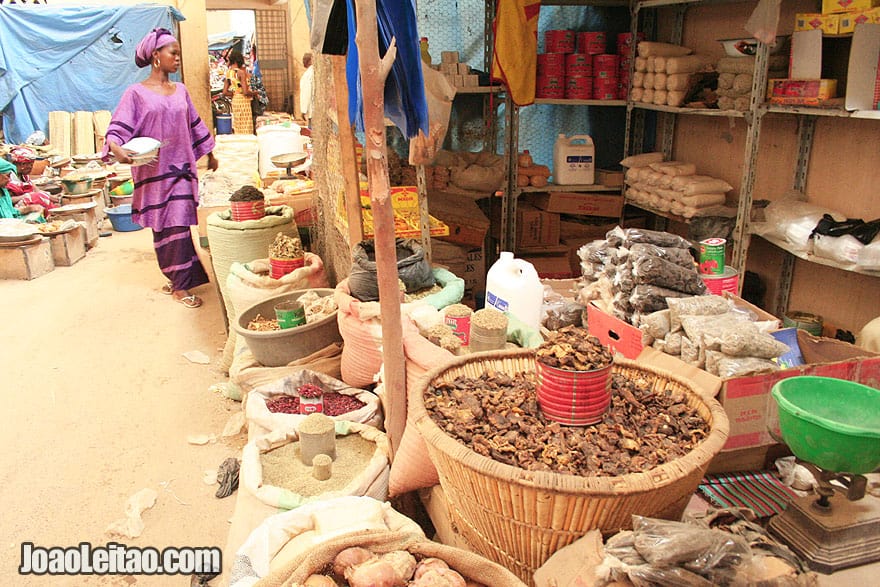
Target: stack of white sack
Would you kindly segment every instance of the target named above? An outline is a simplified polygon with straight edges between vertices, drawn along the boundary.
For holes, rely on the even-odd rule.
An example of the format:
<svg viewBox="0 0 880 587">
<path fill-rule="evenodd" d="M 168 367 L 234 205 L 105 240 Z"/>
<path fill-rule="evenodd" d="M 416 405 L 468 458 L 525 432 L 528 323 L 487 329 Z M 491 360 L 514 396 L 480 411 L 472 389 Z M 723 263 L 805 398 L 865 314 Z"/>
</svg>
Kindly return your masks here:
<svg viewBox="0 0 880 587">
<path fill-rule="evenodd" d="M 638 55 L 635 60 L 630 97 L 632 101 L 659 105 L 682 106 L 689 90 L 695 73 L 711 69 L 712 59 L 704 55 L 695 55 L 690 48 L 674 44 L 642 41 L 638 46 Z"/>
<path fill-rule="evenodd" d="M 705 175 L 698 175 L 695 164 L 678 161 L 663 161 L 662 153 L 647 153 L 626 157 L 620 164 L 627 169 L 625 176 L 626 186 L 626 198 L 636 204 L 687 218 L 702 216 L 719 216 L 730 217 L 735 216 L 736 211 L 726 206 L 726 194 L 734 188 L 724 180 Z"/>
</svg>

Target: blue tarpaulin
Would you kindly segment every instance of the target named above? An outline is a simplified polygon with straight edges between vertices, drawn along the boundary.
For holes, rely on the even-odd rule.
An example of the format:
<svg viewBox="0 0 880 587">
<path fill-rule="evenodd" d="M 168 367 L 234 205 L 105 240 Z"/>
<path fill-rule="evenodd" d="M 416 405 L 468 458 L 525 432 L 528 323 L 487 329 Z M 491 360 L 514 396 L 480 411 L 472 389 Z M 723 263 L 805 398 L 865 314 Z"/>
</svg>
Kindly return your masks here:
<svg viewBox="0 0 880 587">
<path fill-rule="evenodd" d="M 0 109 L 3 113 L 3 126 L 7 142 L 21 143 L 35 130 L 48 131 L 48 112 L 53 111 L 81 111 L 114 110 L 126 86 L 144 80 L 149 73 L 149 68 L 139 69 L 134 62 L 135 49 L 139 41 L 154 27 L 163 27 L 175 31 L 174 22 L 185 19 L 174 7 L 155 5 L 58 7 L 41 5 L 26 6 L 0 6 Z"/>
</svg>

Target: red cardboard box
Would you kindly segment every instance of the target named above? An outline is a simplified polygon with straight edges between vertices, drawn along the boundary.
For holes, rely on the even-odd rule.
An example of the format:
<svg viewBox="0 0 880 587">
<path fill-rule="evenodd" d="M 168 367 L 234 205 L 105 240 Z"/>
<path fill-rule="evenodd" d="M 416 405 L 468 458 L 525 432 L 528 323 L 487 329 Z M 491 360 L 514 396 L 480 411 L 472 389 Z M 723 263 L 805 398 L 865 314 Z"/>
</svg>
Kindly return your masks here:
<svg viewBox="0 0 880 587">
<path fill-rule="evenodd" d="M 780 380 L 794 376 L 807 375 L 831 377 L 853 381 L 877 388 L 880 384 L 880 356 L 845 342 L 827 338 L 815 337 L 800 329 L 797 333 L 798 342 L 806 364 L 776 372 L 744 377 L 721 379 L 671 356 L 647 347 L 640 355 L 638 360 L 672 372 L 691 381 L 699 388 L 718 397 L 728 416 L 730 423 L 730 432 L 723 451 L 739 450 L 775 444 L 779 434 L 777 406 L 770 394 L 773 385 Z"/>
</svg>

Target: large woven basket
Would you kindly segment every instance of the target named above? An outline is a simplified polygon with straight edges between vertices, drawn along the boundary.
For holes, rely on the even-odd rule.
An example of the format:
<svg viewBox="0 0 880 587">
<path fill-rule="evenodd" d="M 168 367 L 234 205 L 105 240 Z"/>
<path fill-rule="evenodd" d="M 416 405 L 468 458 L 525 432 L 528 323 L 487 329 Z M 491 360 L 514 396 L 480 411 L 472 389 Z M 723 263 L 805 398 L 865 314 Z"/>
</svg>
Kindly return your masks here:
<svg viewBox="0 0 880 587">
<path fill-rule="evenodd" d="M 451 381 L 460 375 L 476 377 L 489 370 L 511 374 L 535 371 L 535 356 L 532 350 L 490 352 L 461 357 L 427 373 L 419 393 L 414 394 L 409 409 L 419 431 L 425 440 L 430 458 L 438 471 L 441 485 L 448 499 L 451 519 L 478 553 L 507 567 L 527 582 L 531 582 L 533 573 L 556 551 L 596 528 L 608 535 L 631 526 L 633 514 L 666 519 L 679 519 L 710 462 L 726 442 L 729 425 L 724 409 L 716 400 L 702 395 L 687 383 L 667 373 L 624 360 L 615 363 L 614 373 L 653 380 L 654 388 L 682 391 L 688 401 L 710 425 L 710 435 L 687 455 L 647 471 L 615 477 L 584 477 L 544 471 L 530 471 L 498 462 L 478 454 L 440 429 L 426 411 L 423 398 L 428 388 L 437 383 Z"/>
</svg>

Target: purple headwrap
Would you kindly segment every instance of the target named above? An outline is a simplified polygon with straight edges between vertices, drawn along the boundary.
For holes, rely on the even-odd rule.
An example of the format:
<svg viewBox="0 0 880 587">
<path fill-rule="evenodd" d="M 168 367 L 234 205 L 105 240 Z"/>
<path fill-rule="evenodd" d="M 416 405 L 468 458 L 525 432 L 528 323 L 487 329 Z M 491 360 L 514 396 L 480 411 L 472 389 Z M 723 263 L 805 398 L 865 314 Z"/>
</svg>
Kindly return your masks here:
<svg viewBox="0 0 880 587">
<path fill-rule="evenodd" d="M 177 40 L 169 30 L 162 28 L 155 28 L 141 40 L 136 49 L 135 58 L 135 62 L 138 67 L 142 68 L 150 65 L 153 51 L 161 48 Z"/>
</svg>

